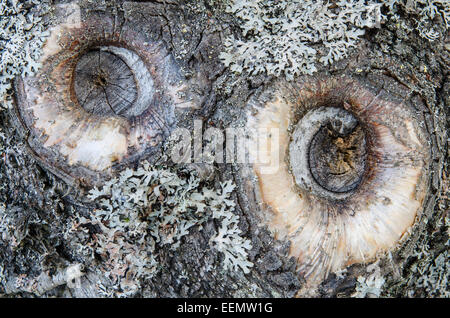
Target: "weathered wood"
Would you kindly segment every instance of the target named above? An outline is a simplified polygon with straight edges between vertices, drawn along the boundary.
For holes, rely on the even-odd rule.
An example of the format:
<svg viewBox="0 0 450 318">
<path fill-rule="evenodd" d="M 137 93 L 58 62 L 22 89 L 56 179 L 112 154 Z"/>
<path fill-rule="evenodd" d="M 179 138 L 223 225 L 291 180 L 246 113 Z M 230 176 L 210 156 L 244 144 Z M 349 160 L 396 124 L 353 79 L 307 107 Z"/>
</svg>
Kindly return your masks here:
<svg viewBox="0 0 450 318">
<path fill-rule="evenodd" d="M 97 50 L 88 52 L 80 57 L 75 68 L 74 90 L 77 98 L 81 106 L 87 111 L 94 114 L 105 115 L 119 115 L 126 114 L 129 109 L 134 104 L 137 94 L 137 88 L 133 73 L 123 60 L 112 53 Z"/>
<path fill-rule="evenodd" d="M 240 220 L 239 229 L 253 244 L 248 258 L 254 265 L 249 273 L 223 271 L 222 265 L 223 256 L 210 247 L 210 241 L 221 225 L 211 219 L 200 228 L 191 228 L 175 252 L 165 245 L 158 248 L 157 262 L 158 272 L 151 278 L 140 280 L 134 295 L 144 297 L 291 297 L 296 295 L 322 297 L 347 297 L 354 294 L 358 277 L 366 277 L 376 271 L 386 279 L 381 296 L 431 297 L 434 292 L 418 286 L 417 282 L 426 275 L 416 269 L 426 262 L 428 272 L 438 257 L 447 251 L 448 232 L 444 219 L 449 207 L 448 170 L 448 137 L 449 81 L 448 77 L 449 53 L 441 43 L 433 44 L 415 34 L 412 38 L 403 32 L 399 24 L 390 21 L 380 29 L 369 31 L 349 58 L 321 70 L 321 76 L 329 77 L 345 73 L 371 82 L 379 92 L 388 92 L 399 100 L 412 105 L 412 118 L 424 126 L 430 146 L 428 174 L 422 176 L 427 187 L 417 190 L 426 193 L 422 211 L 410 233 L 400 246 L 378 260 L 375 264 L 354 264 L 341 273 L 328 275 L 314 290 L 309 289 L 295 259 L 290 256 L 290 241 L 276 239 L 263 224 L 262 205 L 255 188 L 257 184 L 254 172 L 246 166 L 225 164 L 207 165 L 207 171 L 214 171 L 213 177 L 204 178 L 205 185 L 220 187 L 220 182 L 232 179 L 238 185 L 233 197 Z M 6 212 L 0 211 L 3 224 L 12 224 L 11 236 L 0 239 L 0 296 L 71 296 L 75 297 L 116 296 L 122 291 L 116 289 L 115 281 L 101 270 L 111 262 L 109 255 L 100 255 L 93 249 L 80 249 L 81 245 L 94 246 L 102 230 L 99 225 L 83 223 L 82 218 L 89 218 L 99 206 L 86 199 L 86 190 L 79 181 L 92 178 L 85 168 L 76 167 L 66 173 L 78 180 L 69 185 L 31 155 L 27 133 L 20 135 L 14 124 L 14 114 L 2 112 L 0 126 L 5 136 L 4 164 L 0 166 L 0 202 L 4 203 Z M 165 66 L 158 83 L 166 80 L 175 87 L 181 77 L 174 70 L 178 65 L 189 89 L 183 92 L 185 99 L 200 107 L 183 109 L 185 101 L 178 100 L 174 113 L 165 113 L 167 100 L 160 96 L 157 86 L 154 93 L 158 96 L 147 117 L 134 124 L 150 131 L 147 136 L 157 136 L 155 143 L 159 145 L 175 118 L 180 126 L 191 127 L 193 119 L 203 119 L 205 129 L 211 126 L 222 128 L 245 125 L 248 103 L 252 96 L 273 85 L 275 79 L 262 75 L 250 78 L 245 75 L 236 75 L 224 67 L 218 57 L 223 48 L 223 39 L 232 32 L 239 34 L 237 22 L 223 11 L 223 6 L 210 6 L 211 1 L 188 1 L 110 2 L 104 7 L 81 1 L 82 13 L 112 16 L 114 36 L 130 30 L 141 29 L 149 42 L 160 42 L 153 50 L 163 50 L 157 66 Z M 139 98 L 139 83 L 126 63 L 111 52 L 94 49 L 82 56 L 75 70 L 74 94 L 87 112 L 103 116 L 117 115 L 129 121 L 142 111 L 133 109 L 133 101 Z M 364 139 L 357 126 L 350 134 L 343 137 L 345 146 L 356 152 L 339 157 L 324 158 L 328 148 L 339 148 L 332 129 L 324 128 L 316 138 L 310 155 L 327 159 L 316 166 L 316 175 L 327 188 L 337 192 L 349 190 L 357 183 L 364 165 Z M 127 167 L 136 168 L 136 162 L 147 155 L 164 163 L 163 149 L 149 147 L 148 151 L 138 152 L 129 146 L 126 159 L 105 174 L 110 176 Z M 61 281 L 62 270 L 74 264 L 83 264 L 85 275 L 79 277 L 82 288 L 70 288 Z M 341 171 L 340 162 L 351 162 L 349 176 L 327 184 L 326 177 L 335 170 Z M 62 175 L 67 164 L 58 161 L 48 162 L 46 153 L 41 159 Z M 123 41 L 136 41 L 131 31 Z M 416 251 L 425 246 L 430 250 L 421 254 Z M 410 17 L 403 12 L 405 24 Z M 328 171 L 329 163 L 336 163 Z"/>
</svg>

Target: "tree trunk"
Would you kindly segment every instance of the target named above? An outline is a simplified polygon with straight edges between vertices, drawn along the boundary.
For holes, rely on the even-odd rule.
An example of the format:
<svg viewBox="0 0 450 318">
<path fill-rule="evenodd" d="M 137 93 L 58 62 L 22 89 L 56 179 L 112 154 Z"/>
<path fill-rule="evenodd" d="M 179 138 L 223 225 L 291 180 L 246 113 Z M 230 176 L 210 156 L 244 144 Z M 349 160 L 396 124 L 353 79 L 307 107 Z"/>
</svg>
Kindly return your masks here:
<svg viewBox="0 0 450 318">
<path fill-rule="evenodd" d="M 249 165 L 222 163 L 187 164 L 182 166 L 198 172 L 202 187 L 218 190 L 225 181 L 232 180 L 237 188 L 231 195 L 242 239 L 252 242 L 247 257 L 251 265 L 248 273 L 240 268 L 224 269 L 224 253 L 213 246 L 212 241 L 219 233 L 223 219 L 210 216 L 191 227 L 175 247 L 152 238 L 149 229 L 144 243 L 133 241 L 132 235 L 105 248 L 101 247 L 102 237 L 114 225 L 96 223 L 91 215 L 103 208 L 100 199 L 92 201 L 86 197 L 94 185 L 100 188 L 105 179 L 116 176 L 127 167 L 137 170 L 139 160 L 146 159 L 171 171 L 178 169 L 163 156 L 167 148 L 159 147 L 157 152 L 141 152 L 138 158 L 126 154 L 123 161 L 105 173 L 83 179 L 83 170 L 64 170 L 57 159 L 47 159 L 54 154 L 42 150 L 30 124 L 17 106 L 1 112 L 0 133 L 4 133 L 0 171 L 0 295 L 4 297 L 98 297 L 111 296 L 164 297 L 355 297 L 448 297 L 448 213 L 449 201 L 448 166 L 449 52 L 446 30 L 443 37 L 432 42 L 420 37 L 416 30 L 406 34 L 401 23 L 411 24 L 412 15 L 403 11 L 400 21 L 387 20 L 380 28 L 368 30 L 347 58 L 319 70 L 318 77 L 327 79 L 344 74 L 370 82 L 372 86 L 399 96 L 412 105 L 426 132 L 430 150 L 422 206 L 413 227 L 401 242 L 375 259 L 353 263 L 341 271 L 327 275 L 319 282 L 309 283 L 291 251 L 293 243 L 274 234 L 263 217 L 268 211 L 258 194 L 255 173 Z M 187 92 L 199 107 L 175 109 L 176 126 L 192 128 L 196 119 L 203 121 L 203 131 L 210 127 L 222 129 L 246 124 L 249 102 L 282 80 L 267 75 L 251 76 L 231 72 L 219 59 L 224 39 L 232 34 L 241 34 L 237 18 L 225 12 L 225 4 L 221 1 L 158 1 L 100 3 L 80 2 L 82 22 L 86 16 L 113 17 L 115 30 L 143 29 L 149 41 L 165 46 L 187 86 L 195 86 L 197 92 Z M 119 77 L 131 73 L 122 61 L 108 52 L 92 50 L 85 62 L 94 73 L 101 69 L 96 63 L 97 56 L 114 69 L 100 78 L 82 72 L 74 87 L 75 95 L 85 97 L 94 94 L 85 108 L 99 109 L 100 115 L 119 115 L 132 118 L 137 111 L 130 106 L 136 98 L 138 88 L 129 76 Z M 141 274 L 131 269 L 137 258 L 126 258 L 129 250 L 152 254 L 138 259 L 146 262 L 155 261 L 150 274 Z M 46 18 L 57 24 L 67 19 L 67 11 L 56 10 Z M 132 31 L 120 41 L 134 41 Z M 117 93 L 122 85 L 128 87 L 124 96 Z M 166 81 L 174 71 L 168 67 L 168 76 L 162 77 L 161 82 Z M 20 79 L 16 79 L 16 90 L 20 88 Z M 22 101 L 20 96 L 15 99 L 16 104 Z M 126 96 L 126 105 L 119 101 Z M 160 64 L 173 63 L 166 59 Z M 96 87 L 93 94 L 88 86 Z M 116 78 L 110 84 L 108 77 Z M 150 220 L 144 223 L 150 229 Z M 165 103 L 162 96 L 157 102 Z"/>
</svg>

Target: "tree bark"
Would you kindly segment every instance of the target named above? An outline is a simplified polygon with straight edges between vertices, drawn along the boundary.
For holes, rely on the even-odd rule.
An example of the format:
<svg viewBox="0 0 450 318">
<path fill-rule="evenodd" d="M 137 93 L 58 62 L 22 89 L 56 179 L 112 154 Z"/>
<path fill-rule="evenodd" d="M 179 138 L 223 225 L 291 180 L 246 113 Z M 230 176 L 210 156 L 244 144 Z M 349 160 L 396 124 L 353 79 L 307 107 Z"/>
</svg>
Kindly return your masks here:
<svg viewBox="0 0 450 318">
<path fill-rule="evenodd" d="M 423 118 L 431 147 L 431 159 L 423 211 L 407 238 L 398 248 L 368 264 L 354 264 L 338 275 L 333 273 L 317 286 L 310 288 L 297 270 L 296 260 L 290 256 L 290 242 L 276 239 L 261 221 L 261 205 L 254 193 L 251 172 L 243 166 L 230 164 L 200 165 L 199 171 L 209 175 L 203 179 L 205 183 L 217 187 L 226 180 L 233 180 L 237 187 L 232 198 L 240 219 L 239 228 L 252 244 L 248 259 L 254 264 L 249 273 L 223 270 L 223 255 L 210 247 L 210 240 L 221 225 L 211 218 L 200 227 L 192 227 L 175 251 L 164 245 L 157 249 L 158 271 L 153 277 L 140 279 L 134 297 L 347 297 L 357 294 L 358 278 L 382 277 L 384 281 L 380 297 L 448 297 L 448 290 L 432 288 L 434 282 L 423 282 L 439 275 L 448 275 L 448 212 L 449 206 L 448 159 L 449 61 L 448 35 L 432 43 L 415 33 L 409 37 L 395 21 L 387 21 L 381 28 L 369 30 L 348 58 L 319 71 L 326 77 L 344 73 L 364 77 L 380 87 L 402 87 L 406 96 Z M 88 188 L 68 180 L 37 154 L 29 143 L 29 134 L 20 122 L 20 118 L 14 108 L 1 113 L 0 129 L 5 134 L 0 186 L 0 217 L 12 230 L 0 237 L 0 295 L 4 297 L 100 297 L 121 295 L 114 281 L 101 273 L 99 264 L 108 262 L 108 256 L 82 254 L 73 246 L 74 215 L 87 217 L 97 206 L 85 198 Z M 156 1 L 122 2 L 95 5 L 81 1 L 82 14 L 96 11 L 116 17 L 118 24 L 133 24 L 153 30 L 153 37 L 165 45 L 188 77 L 199 77 L 202 100 L 200 109 L 183 111 L 179 118 L 184 125 L 191 126 L 193 119 L 200 118 L 205 126 L 223 129 L 245 121 L 245 111 L 250 98 L 271 85 L 277 79 L 267 76 L 248 77 L 234 74 L 220 62 L 219 55 L 223 47 L 223 39 L 232 33 L 239 34 L 238 20 L 224 12 L 225 4 L 220 1 Z M 102 112 L 116 112 L 117 99 L 109 100 L 104 89 L 115 90 L 97 78 L 99 103 L 105 103 Z M 93 242 L 100 229 L 93 224 L 81 225 L 87 244 Z M 76 288 L 62 278 L 73 265 L 82 272 L 71 277 L 81 281 L 81 288 Z M 86 93 L 86 79 L 74 89 Z M 401 20 L 410 23 L 412 17 L 404 11 Z M 368 291 L 366 297 L 375 296 Z M 110 63 L 122 63 L 113 59 Z M 107 74 L 117 77 L 121 74 Z"/>
</svg>

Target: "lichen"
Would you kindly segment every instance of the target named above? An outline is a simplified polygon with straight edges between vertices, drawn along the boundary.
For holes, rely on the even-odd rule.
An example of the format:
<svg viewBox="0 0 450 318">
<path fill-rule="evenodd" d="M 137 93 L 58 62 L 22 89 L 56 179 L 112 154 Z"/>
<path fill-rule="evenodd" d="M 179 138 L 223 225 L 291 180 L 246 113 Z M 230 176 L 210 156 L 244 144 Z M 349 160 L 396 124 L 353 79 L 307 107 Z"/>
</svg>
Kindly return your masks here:
<svg viewBox="0 0 450 318">
<path fill-rule="evenodd" d="M 301 74 L 311 74 L 317 71 L 316 65 L 318 61 L 326 66 L 347 56 L 350 48 L 355 47 L 358 40 L 364 33 L 364 29 L 379 26 L 382 18 L 380 9 L 382 4 L 372 1 L 340 1 L 336 2 L 304 0 L 275 1 L 271 0 L 234 0 L 227 10 L 238 18 L 241 23 L 242 39 L 237 39 L 232 35 L 225 40 L 225 50 L 220 56 L 224 64 L 237 73 L 247 72 L 252 75 L 263 74 L 278 76 L 283 75 L 289 80 Z"/>
<path fill-rule="evenodd" d="M 216 249 L 224 254 L 224 269 L 228 270 L 228 269 L 237 271 L 241 270 L 245 273 L 249 273 L 250 269 L 253 265 L 248 259 L 248 252 L 252 247 L 250 242 L 251 241 L 240 236 L 242 232 L 238 227 L 239 221 L 239 216 L 231 212 L 235 205 L 234 201 L 227 199 L 235 187 L 231 182 L 222 183 L 222 194 L 214 199 L 214 205 L 212 206 L 220 207 L 221 202 L 224 202 L 222 208 L 213 210 L 213 217 L 221 222 L 221 225 L 216 236 L 210 240 Z"/>
<path fill-rule="evenodd" d="M 449 275 L 450 263 L 449 250 L 450 242 L 449 238 L 450 220 L 449 216 L 447 215 L 443 217 L 443 222 L 437 224 L 438 227 L 445 227 L 446 231 L 446 240 L 443 244 L 441 249 L 431 248 L 429 239 L 423 237 L 419 240 L 413 253 L 410 257 L 416 260 L 415 261 L 411 269 L 412 275 L 406 278 L 405 283 L 410 290 L 410 294 L 407 296 L 414 297 L 418 295 L 414 295 L 421 290 L 424 290 L 429 297 L 438 297 L 449 298 L 450 296 L 449 281 L 450 283 Z"/>
<path fill-rule="evenodd" d="M 399 19 L 399 10 L 401 9 L 415 16 L 415 27 L 420 36 L 430 41 L 434 41 L 443 36 L 434 25 L 434 21 L 436 17 L 441 16 L 447 30 L 450 25 L 450 1 L 446 0 L 417 0 L 413 1 L 409 0 L 388 0 L 385 5 L 389 8 L 388 14 L 392 16 L 396 19 Z"/>
<path fill-rule="evenodd" d="M 381 271 L 379 266 L 377 262 L 367 266 L 366 272 L 371 273 L 367 276 L 359 276 L 357 279 L 357 283 L 355 293 L 351 296 L 356 298 L 375 297 L 380 297 L 382 290 L 382 288 L 385 282 L 385 278 L 381 275 Z"/>
<path fill-rule="evenodd" d="M 4 162 L 4 155 L 6 147 L 5 140 L 6 142 L 6 137 L 1 128 L 0 129 L 0 162 L 3 166 Z M 0 185 L 0 190 L 2 189 L 3 185 Z"/>
<path fill-rule="evenodd" d="M 435 214 L 429 219 L 422 220 L 421 223 L 425 225 L 425 229 L 419 232 L 418 237 L 407 251 L 407 260 L 402 270 L 402 275 L 401 279 L 394 277 L 389 278 L 385 296 L 390 297 L 406 296 L 411 297 L 450 298 L 449 277 L 450 259 L 449 254 L 450 238 L 450 215 L 448 215 L 450 199 L 450 181 L 447 174 L 444 171 L 441 179 L 442 187 L 436 201 Z M 445 212 L 442 215 L 439 211 Z"/>
<path fill-rule="evenodd" d="M 91 189 L 88 196 L 90 200 L 97 203 L 98 207 L 88 217 L 77 215 L 71 220 L 72 226 L 66 234 L 67 238 L 74 236 L 75 232 L 86 231 L 86 226 L 95 226 L 98 230 L 95 236 L 95 242 L 87 245 L 82 239 L 73 247 L 81 254 L 87 255 L 100 254 L 103 259 L 102 266 L 107 277 L 111 279 L 120 296 L 130 296 L 138 290 L 140 280 L 153 277 L 163 265 L 158 263 L 158 251 L 165 246 L 174 252 L 182 243 L 182 238 L 188 234 L 191 228 L 196 227 L 200 230 L 203 224 L 208 220 L 216 220 L 220 225 L 217 236 L 211 238 L 212 246 L 224 254 L 223 266 L 227 270 L 242 270 L 245 274 L 252 265 L 247 259 L 247 252 L 251 247 L 250 241 L 240 236 L 241 232 L 238 228 L 239 218 L 234 212 L 235 202 L 230 198 L 235 186 L 229 181 L 221 184 L 221 189 L 217 190 L 205 186 L 194 172 L 183 168 L 155 167 L 144 161 L 138 169 L 126 169 L 117 178 L 113 178 L 100 187 Z"/>
<path fill-rule="evenodd" d="M 440 36 L 439 32 L 433 28 L 433 19 L 438 15 L 442 16 L 448 29 L 450 14 L 450 5 L 448 0 L 421 0 L 417 1 L 403 0 L 378 1 L 374 0 L 363 0 L 353 1 L 345 0 L 335 1 L 291 0 L 285 1 L 263 0 L 233 0 L 226 10 L 238 19 L 243 37 L 237 38 L 232 35 L 225 39 L 224 50 L 220 56 L 222 62 L 234 72 L 239 73 L 245 72 L 251 75 L 266 74 L 291 80 L 296 76 L 303 74 L 311 74 L 316 72 L 318 63 L 327 66 L 348 56 L 351 48 L 356 46 L 366 29 L 380 28 L 382 23 L 389 17 L 399 18 L 397 14 L 400 8 L 418 16 L 416 29 L 422 37 L 432 41 Z"/>
<path fill-rule="evenodd" d="M 124 296 L 134 294 L 138 288 L 143 286 L 140 281 L 153 276 L 164 266 L 158 259 L 161 246 L 173 250 L 183 247 L 183 240 L 189 231 L 200 230 L 207 220 L 214 220 L 216 227 L 216 233 L 210 237 L 211 249 L 222 252 L 224 268 L 244 271 L 249 264 L 246 255 L 250 246 L 249 241 L 239 232 L 239 218 L 233 209 L 234 203 L 229 205 L 222 202 L 223 194 L 222 190 L 212 190 L 212 185 L 206 188 L 218 199 L 216 208 L 223 207 L 224 211 L 213 216 L 214 212 L 207 206 L 204 213 L 194 213 L 190 206 L 183 214 L 180 221 L 194 224 L 184 229 L 178 222 L 166 224 L 166 228 L 160 226 L 161 220 L 174 220 L 172 206 L 165 206 L 162 214 L 154 213 L 146 214 L 147 210 L 136 193 L 122 199 L 127 193 L 119 190 L 114 194 L 100 195 L 93 201 L 100 202 L 100 206 L 84 214 L 84 208 L 76 205 L 72 207 L 65 206 L 62 215 L 50 214 L 48 206 L 43 206 L 38 214 L 49 214 L 38 218 L 39 224 L 44 223 L 55 236 L 39 236 L 35 234 L 29 235 L 28 245 L 22 244 L 23 250 L 13 259 L 4 257 L 0 265 L 0 297 L 5 291 L 4 287 L 15 280 L 23 287 L 12 292 L 37 292 L 25 286 L 38 282 L 39 271 L 50 270 L 47 262 L 54 263 L 46 256 L 71 257 L 85 263 L 91 262 L 97 266 L 102 275 L 106 272 L 114 282 L 114 291 L 103 281 L 94 281 L 98 294 L 108 297 L 120 295 Z M 18 50 L 17 60 L 0 69 L 0 90 L 7 95 L 0 98 L 0 108 L 6 105 L 3 100 L 11 92 L 11 81 L 13 77 L 27 71 L 28 63 L 19 58 L 28 59 L 34 55 L 23 46 L 17 45 L 21 36 L 34 40 L 34 36 L 45 36 L 45 32 L 40 33 L 42 21 L 32 21 L 37 24 L 29 30 L 23 29 L 16 33 L 16 22 L 21 25 L 16 10 L 20 10 L 25 17 L 34 10 L 32 4 L 37 4 L 40 10 L 45 8 L 47 1 L 30 1 L 0 0 L 0 22 L 2 26 L 11 24 L 14 28 L 8 31 L 1 29 L 0 48 L 3 63 L 4 46 Z M 424 290 L 425 295 L 449 297 L 448 286 L 448 238 L 444 249 L 436 253 L 429 252 L 436 248 L 429 241 L 422 238 L 413 257 L 419 260 L 405 281 L 406 287 L 399 294 L 414 296 Z M 13 180 L 24 179 L 33 195 L 27 200 L 20 200 L 24 206 L 40 199 L 36 191 L 53 192 L 39 183 L 34 184 L 28 181 L 28 172 L 20 169 L 29 165 L 29 160 L 23 160 L 24 155 L 13 149 L 17 145 L 18 136 L 14 139 L 9 138 L 10 132 L 4 131 L 10 141 L 0 132 L 0 168 L 3 181 L 0 185 L 0 193 L 3 187 L 15 188 L 8 195 L 24 191 Z M 395 0 L 386 2 L 386 6 L 391 3 L 395 14 L 401 9 L 418 17 L 415 31 L 430 41 L 441 35 L 431 22 L 442 16 L 448 28 L 449 1 L 418 1 Z M 331 52 L 319 41 L 315 43 L 307 40 L 304 45 L 316 50 L 315 58 L 301 60 L 304 55 L 293 55 L 297 60 L 289 60 L 290 56 L 278 59 L 268 54 L 266 61 L 261 61 L 259 65 L 262 73 L 267 73 L 263 63 L 270 61 L 268 68 L 281 75 L 297 74 L 294 66 L 300 74 L 309 69 L 314 70 L 312 66 L 301 64 L 310 61 L 320 63 L 320 58 Z M 16 237 L 13 218 L 5 216 L 12 204 L 6 206 L 0 202 L 0 241 L 3 234 L 9 236 L 2 244 L 2 255 L 10 255 L 5 250 L 20 245 L 20 235 Z M 263 42 L 255 42 L 255 47 L 246 52 L 245 61 L 235 53 L 227 65 L 237 68 L 240 64 L 242 71 L 251 71 L 254 52 L 265 48 Z M 374 278 L 361 276 L 358 282 L 361 294 L 365 291 L 365 296 L 377 294 L 385 285 L 379 287 L 382 277 Z M 189 184 L 190 172 L 183 174 L 181 170 L 165 167 L 153 167 L 154 169 L 174 173 L 186 182 L 182 188 Z M 53 242 L 61 234 L 62 228 L 66 230 L 63 243 L 55 243 L 49 247 L 44 244 L 38 244 L 42 237 Z M 283 33 L 278 37 L 274 29 L 273 35 L 270 31 L 265 41 L 275 40 L 270 45 L 274 47 L 279 43 L 283 43 Z M 239 39 L 243 42 L 260 37 L 260 35 L 250 32 Z M 4 162 L 15 157 L 20 164 L 18 168 Z M 100 200 L 107 200 L 110 205 L 118 204 L 110 213 L 109 205 L 102 206 Z M 136 178 L 130 176 L 124 184 L 129 185 L 144 176 Z M 234 41 L 224 50 L 233 55 Z M 197 190 L 190 191 L 204 194 L 199 189 L 206 186 L 203 182 L 199 182 Z M 18 38 L 8 45 L 10 39 L 3 38 L 4 34 Z M 447 216 L 443 221 L 447 228 L 447 238 L 449 233 L 449 220 Z M 183 269 L 180 280 L 192 275 Z M 126 205 L 137 206 L 138 214 L 131 208 L 120 209 Z M 57 278 L 65 267 L 61 267 L 55 274 L 48 277 Z M 54 245 L 71 255 L 65 256 L 59 249 L 55 252 Z M 16 273 L 16 269 L 20 272 L 27 271 L 27 277 Z M 161 186 L 160 180 L 154 180 L 152 185 Z M 28 71 L 34 71 L 34 58 Z M 155 195 L 152 190 L 141 195 Z M 212 270 L 208 262 L 204 270 Z M 214 4 L 220 0 L 208 0 L 209 3 Z M 95 266 L 90 266 L 89 271 L 97 270 Z M 131 175 L 135 175 L 138 170 L 131 170 Z M 241 289 L 241 296 L 246 294 L 246 290 Z M 231 201 L 230 193 L 224 198 Z M 54 199 L 53 205 L 62 204 Z M 64 226 L 56 225 L 61 219 Z M 277 25 L 266 20 L 267 25 Z M 142 186 L 149 191 L 152 186 Z M 99 254 L 102 260 L 96 264 Z M 348 55 L 350 45 L 344 52 Z M 32 16 L 41 15 L 33 11 Z M 154 203 L 154 208 L 162 203 Z M 34 272 L 28 269 L 35 266 Z M 286 4 L 280 3 L 275 6 L 282 6 Z M 212 204 L 213 200 L 204 200 Z M 57 285 L 49 285 L 52 289 Z M 217 295 L 216 289 L 211 291 Z M 364 30 L 356 27 L 359 32 Z M 36 169 L 34 164 L 30 169 Z M 95 190 L 102 192 L 103 188 Z M 119 177 L 112 180 L 118 181 Z"/>
<path fill-rule="evenodd" d="M 40 67 L 38 60 L 40 56 L 42 46 L 48 34 L 44 23 L 42 17 L 50 11 L 49 1 L 31 0 L 20 1 L 14 0 L 0 0 L 0 102 L 0 107 L 7 108 L 11 103 L 11 99 L 9 95 L 12 85 L 12 80 L 19 75 L 33 75 Z"/>
<path fill-rule="evenodd" d="M 25 274 L 21 274 L 7 281 L 2 282 L 0 278 L 0 283 L 3 283 L 7 294 L 22 292 L 32 293 L 40 296 L 46 292 L 52 290 L 58 286 L 67 284 L 74 288 L 79 284 L 80 278 L 85 274 L 81 271 L 82 265 L 80 264 L 73 264 L 63 269 L 59 269 L 53 276 L 43 271 L 38 277 L 30 277 Z"/>
</svg>

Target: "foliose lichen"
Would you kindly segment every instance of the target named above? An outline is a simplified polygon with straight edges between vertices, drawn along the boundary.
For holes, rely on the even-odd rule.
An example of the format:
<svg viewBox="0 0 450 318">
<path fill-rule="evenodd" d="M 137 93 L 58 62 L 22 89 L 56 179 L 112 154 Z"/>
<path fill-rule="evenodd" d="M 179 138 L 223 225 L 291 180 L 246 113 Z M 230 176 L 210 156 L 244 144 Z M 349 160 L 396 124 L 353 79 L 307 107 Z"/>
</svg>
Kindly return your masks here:
<svg viewBox="0 0 450 318">
<path fill-rule="evenodd" d="M 0 108 L 6 108 L 11 103 L 11 99 L 9 95 L 12 85 L 13 79 L 18 75 L 33 75 L 40 67 L 38 60 L 41 54 L 41 48 L 47 36 L 49 35 L 42 17 L 51 11 L 50 1 L 46 0 L 26 0 L 22 1 L 14 0 L 0 0 Z"/>
<path fill-rule="evenodd" d="M 433 22 L 436 17 L 441 17 L 448 31 L 450 24 L 450 1 L 446 0 L 389 0 L 384 4 L 388 9 L 388 15 L 391 15 L 395 19 L 399 19 L 398 13 L 400 9 L 415 16 L 415 27 L 420 36 L 430 41 L 433 41 L 443 36 L 435 27 Z"/>
<path fill-rule="evenodd" d="M 449 252 L 450 242 L 449 238 L 450 224 L 450 218 L 447 214 L 437 223 L 437 227 L 446 227 L 446 240 L 441 248 L 432 247 L 429 240 L 424 236 L 419 240 L 413 253 L 410 257 L 416 260 L 413 265 L 410 272 L 414 274 L 407 277 L 405 281 L 405 285 L 410 291 L 409 297 L 417 297 L 417 295 L 422 289 L 430 297 L 450 298 L 449 277 L 450 261 Z"/>
<path fill-rule="evenodd" d="M 88 217 L 77 215 L 70 222 L 74 225 L 66 234 L 68 238 L 74 236 L 74 232 L 86 230 L 87 225 L 97 227 L 96 239 L 91 245 L 87 245 L 80 240 L 74 247 L 77 252 L 91 256 L 96 253 L 102 256 L 104 272 L 113 282 L 123 297 L 134 294 L 139 287 L 139 280 L 153 277 L 163 265 L 158 263 L 158 250 L 165 246 L 172 250 L 179 248 L 183 237 L 189 233 L 189 229 L 196 227 L 201 230 L 202 225 L 208 220 L 216 220 L 220 227 L 216 236 L 210 239 L 211 247 L 224 254 L 223 266 L 225 270 L 241 270 L 247 273 L 252 265 L 247 258 L 251 245 L 248 239 L 241 237 L 241 232 L 238 228 L 239 216 L 234 213 L 235 202 L 230 198 L 235 186 L 229 181 L 221 183 L 221 189 L 215 190 L 204 185 L 194 172 L 181 168 L 158 167 L 152 166 L 146 161 L 136 170 L 126 169 L 116 178 L 111 179 L 100 188 L 93 188 L 88 195 L 89 199 L 98 203 L 98 207 Z"/>
<path fill-rule="evenodd" d="M 380 9 L 382 5 L 374 1 L 341 1 L 333 2 L 329 1 L 297 0 L 282 1 L 266 0 L 234 0 L 226 11 L 233 14 L 241 21 L 242 39 L 237 39 L 232 35 L 225 40 L 225 50 L 220 56 L 224 64 L 230 67 L 232 71 L 240 73 L 246 70 L 252 75 L 265 74 L 277 76 L 283 75 L 289 80 L 301 74 L 311 74 L 317 71 L 316 66 L 317 62 L 327 65 L 346 57 L 350 48 L 355 46 L 360 36 L 364 34 L 364 28 L 372 28 L 380 25 L 382 17 Z"/>
<path fill-rule="evenodd" d="M 239 73 L 246 72 L 250 75 L 266 74 L 291 80 L 296 76 L 303 74 L 311 74 L 316 72 L 318 63 L 327 66 L 348 56 L 351 48 L 356 46 L 366 29 L 380 28 L 382 23 L 389 17 L 398 17 L 397 13 L 402 9 L 417 16 L 417 30 L 422 37 L 433 40 L 439 37 L 439 33 L 433 29 L 431 21 L 438 15 L 442 16 L 448 29 L 450 5 L 448 0 L 420 0 L 416 1 L 402 0 L 379 1 L 375 0 L 359 0 L 355 1 L 347 0 L 334 1 L 296 0 L 281 1 L 271 0 L 233 0 L 226 10 L 238 19 L 242 33 L 242 37 L 236 38 L 233 34 L 224 40 L 224 50 L 220 56 L 222 62 L 234 72 Z"/>
<path fill-rule="evenodd" d="M 385 278 L 381 275 L 381 271 L 377 261 L 367 267 L 366 271 L 370 274 L 366 276 L 359 276 L 357 279 L 357 283 L 355 293 L 351 296 L 356 298 L 375 297 L 379 297 L 382 292 L 384 283 L 385 283 Z"/>
</svg>

